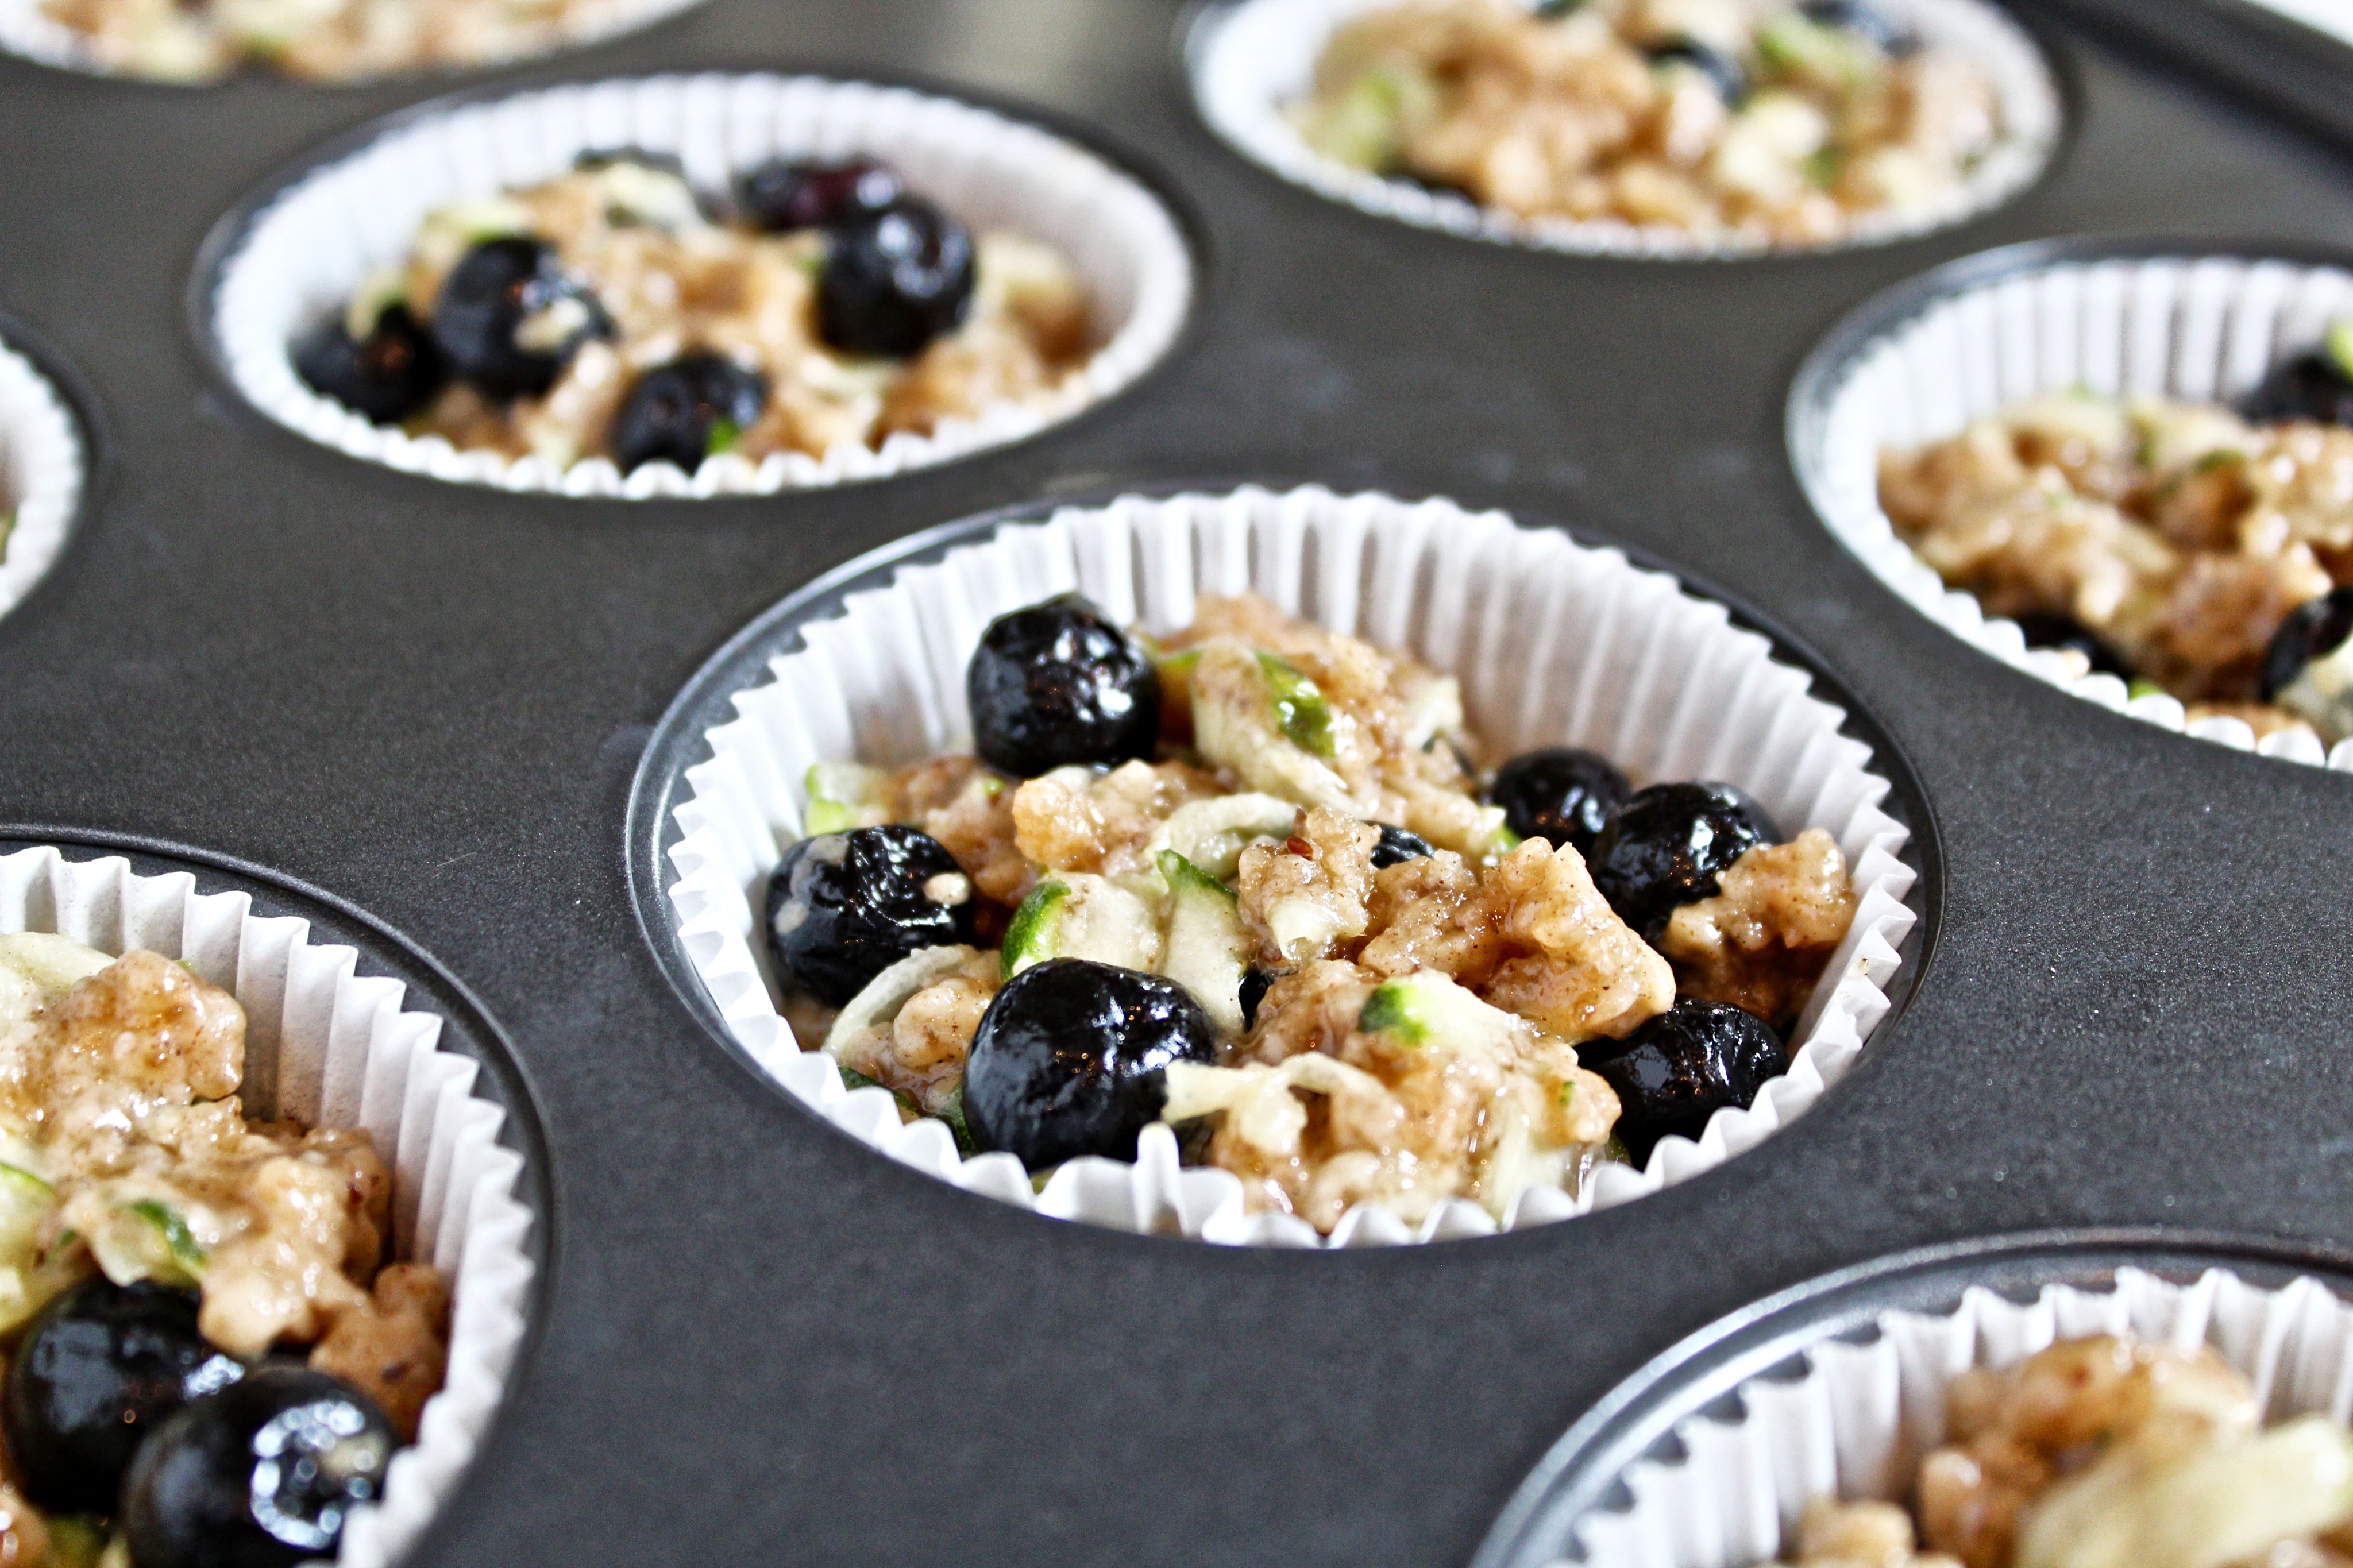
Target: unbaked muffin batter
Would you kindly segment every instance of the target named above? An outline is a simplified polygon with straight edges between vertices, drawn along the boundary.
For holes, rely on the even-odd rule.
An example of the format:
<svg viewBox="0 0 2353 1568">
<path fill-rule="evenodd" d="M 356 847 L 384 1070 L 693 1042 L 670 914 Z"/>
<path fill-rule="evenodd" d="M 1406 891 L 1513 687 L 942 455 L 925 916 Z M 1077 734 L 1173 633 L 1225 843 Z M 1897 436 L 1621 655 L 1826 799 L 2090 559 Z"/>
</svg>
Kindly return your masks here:
<svg viewBox="0 0 2353 1568">
<path fill-rule="evenodd" d="M 1851 924 L 1855 901 L 1838 845 L 1819 828 L 1785 841 L 1757 805 L 1725 784 L 1668 783 L 1636 791 L 1604 758 L 1560 747 L 1482 770 L 1455 682 L 1403 656 L 1242 598 L 1200 600 L 1193 626 L 1155 644 L 1129 636 L 1075 596 L 1030 606 L 992 623 L 967 674 L 976 749 L 892 772 L 843 764 L 811 771 L 808 830 L 770 879 L 770 962 L 801 1044 L 899 1096 L 904 1116 L 946 1119 L 966 1149 L 1014 1152 L 1035 1174 L 1083 1154 L 1132 1159 L 1144 1125 L 1171 1123 L 1188 1160 L 1233 1172 L 1253 1207 L 1298 1215 L 1327 1232 L 1357 1203 L 1380 1203 L 1411 1224 L 1457 1197 L 1504 1217 L 1531 1185 L 1576 1190 L 1601 1159 L 1645 1160 L 1662 1136 L 1696 1136 L 1715 1109 L 1746 1103 L 1788 1064 L 1785 1037 Z"/>
<path fill-rule="evenodd" d="M 927 436 L 945 418 L 974 419 L 997 405 L 1050 403 L 1080 374 L 1094 342 L 1087 299 L 1069 261 L 1053 248 L 1008 232 L 971 235 L 953 215 L 906 191 L 894 173 L 870 161 L 764 164 L 724 198 L 693 190 L 674 168 L 637 155 L 614 155 L 531 188 L 440 209 L 425 222 L 406 261 L 371 279 L 346 308 L 294 346 L 296 369 L 312 387 L 369 416 L 470 449 L 537 458 L 559 470 L 597 455 L 626 470 L 666 461 L 689 473 L 722 452 L 754 462 L 780 451 L 819 457 L 841 444 L 876 447 L 901 432 Z"/>
<path fill-rule="evenodd" d="M 1971 592 L 1990 614 L 2016 618 L 2032 646 L 2067 649 L 2087 669 L 2102 669 L 2183 700 L 2193 719 L 2219 714 L 2244 719 L 2259 736 L 2302 724 L 2330 743 L 2353 733 L 2353 669 L 2339 667 L 2353 619 L 2353 381 L 2337 354 L 2353 360 L 2353 332 L 2340 328 L 2334 346 L 2290 360 L 2239 407 L 2069 392 L 2011 405 L 1937 443 L 1880 455 L 1879 499 L 1898 534 L 1951 586 Z"/>
<path fill-rule="evenodd" d="M 1355 168 L 1462 192 L 1476 203 L 1525 218 L 1600 219 L 1674 230 L 1704 240 L 1742 238 L 1796 247 L 1836 242 L 1867 216 L 1922 214 L 1947 203 L 2003 133 L 1998 97 L 1985 69 L 1963 54 L 1928 45 L 1862 0 L 1408 0 L 1357 16 L 1337 29 L 1318 61 L 1313 91 L 1290 110 L 1304 140 L 1319 153 Z"/>
</svg>

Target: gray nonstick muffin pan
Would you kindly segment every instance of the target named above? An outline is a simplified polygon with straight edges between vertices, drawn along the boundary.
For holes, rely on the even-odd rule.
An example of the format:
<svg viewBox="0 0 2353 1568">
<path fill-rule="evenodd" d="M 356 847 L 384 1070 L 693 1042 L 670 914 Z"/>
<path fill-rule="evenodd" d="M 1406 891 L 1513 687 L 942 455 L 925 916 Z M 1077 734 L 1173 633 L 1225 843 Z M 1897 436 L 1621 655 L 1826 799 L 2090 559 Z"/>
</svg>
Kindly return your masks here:
<svg viewBox="0 0 2353 1568">
<path fill-rule="evenodd" d="M 132 848 L 332 903 L 369 961 L 416 968 L 496 1070 L 539 1186 L 543 1270 L 532 1342 L 481 1458 L 411 1561 L 421 1565 L 697 1563 L 1440 1568 L 1466 1563 L 1553 1443 L 1619 1383 L 1702 1327 L 1795 1283 L 1907 1249 L 2050 1226 L 2117 1228 L 2324 1259 L 2352 1236 L 2353 778 L 2193 742 L 2073 699 L 1966 647 L 1885 590 L 1810 514 L 1782 437 L 1789 383 L 1810 350 L 1865 299 L 1952 258 L 2016 241 L 2106 234 L 2353 256 L 2353 132 L 2286 86 L 2325 58 L 2233 6 L 2179 0 L 2017 5 L 2053 59 L 2069 129 L 2042 178 L 1991 215 L 1918 240 L 1845 253 L 1713 264 L 1578 259 L 1417 231 L 1329 202 L 1243 161 L 1194 110 L 1170 0 L 715 0 L 638 35 L 512 70 L 326 90 L 251 77 L 206 91 L 156 88 L 0 60 L 0 332 L 65 389 L 92 458 L 78 523 L 53 571 L 0 625 L 0 838 Z M 1922 883 L 1894 1015 L 1823 1103 L 1750 1153 L 1640 1203 L 1510 1237 L 1335 1256 L 1219 1248 L 1039 1221 L 876 1157 L 745 1068 L 677 984 L 660 910 L 662 801 L 695 752 L 696 672 L 767 609 L 861 555 L 954 521 L 1144 489 L 1305 482 L 1500 507 L 1682 573 L 1818 673 L 1892 780 Z M 380 120 L 445 94 L 699 68 L 797 70 L 923 87 L 1046 125 L 1131 172 L 1171 207 L 1196 254 L 1192 320 L 1168 359 L 1120 396 L 1022 443 L 881 482 L 756 499 L 588 501 L 446 484 L 356 462 L 268 421 L 240 400 L 205 337 L 215 233 Z"/>
</svg>

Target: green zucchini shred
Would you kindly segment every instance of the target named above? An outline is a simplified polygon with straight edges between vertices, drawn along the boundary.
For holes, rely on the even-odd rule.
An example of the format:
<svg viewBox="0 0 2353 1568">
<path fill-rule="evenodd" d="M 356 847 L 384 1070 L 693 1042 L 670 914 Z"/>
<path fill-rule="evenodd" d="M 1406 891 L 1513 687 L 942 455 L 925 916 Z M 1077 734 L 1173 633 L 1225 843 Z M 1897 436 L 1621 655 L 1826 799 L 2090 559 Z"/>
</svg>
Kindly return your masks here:
<svg viewBox="0 0 2353 1568">
<path fill-rule="evenodd" d="M 1335 754 L 1331 709 L 1327 699 L 1314 681 L 1288 661 L 1276 655 L 1261 652 L 1257 657 L 1282 736 L 1293 745 L 1322 759 L 1330 760 Z"/>
</svg>

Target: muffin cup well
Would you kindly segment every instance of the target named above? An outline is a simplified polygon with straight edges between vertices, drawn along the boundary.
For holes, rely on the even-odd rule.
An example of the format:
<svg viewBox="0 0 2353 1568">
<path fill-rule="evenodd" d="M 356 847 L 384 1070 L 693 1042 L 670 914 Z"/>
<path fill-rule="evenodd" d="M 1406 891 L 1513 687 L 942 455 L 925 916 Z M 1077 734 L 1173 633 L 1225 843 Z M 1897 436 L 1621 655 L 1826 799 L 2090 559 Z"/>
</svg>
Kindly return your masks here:
<svg viewBox="0 0 2353 1568">
<path fill-rule="evenodd" d="M 311 85 L 330 88 L 407 77 L 433 77 L 511 65 L 608 40 L 638 30 L 702 4 L 703 0 L 603 0 L 579 16 L 562 36 L 537 47 L 462 64 L 429 65 L 413 70 L 370 74 L 316 82 Z M 156 80 L 177 86 L 208 86 L 227 78 L 184 83 L 119 71 L 107 65 L 84 36 L 44 15 L 40 0 L 0 0 L 0 49 L 55 68 L 136 80 Z"/>
<path fill-rule="evenodd" d="M 311 941 L 307 920 L 254 915 L 246 892 L 198 893 L 192 873 L 139 874 L 121 857 L 69 861 L 57 847 L 40 847 L 0 856 L 0 932 L 50 931 L 115 955 L 141 947 L 177 960 L 237 996 L 248 1016 L 244 1109 L 254 1117 L 290 1116 L 308 1125 L 364 1129 L 395 1176 L 393 1255 L 432 1264 L 450 1278 L 453 1293 L 447 1382 L 424 1409 L 417 1442 L 392 1459 L 381 1504 L 358 1510 L 346 1525 L 336 1561 L 346 1568 L 376 1568 L 403 1555 L 456 1486 L 498 1409 L 523 1337 L 535 1268 L 527 1243 L 534 1215 L 517 1194 L 523 1160 L 498 1140 L 507 1111 L 473 1091 L 480 1064 L 437 1047 L 444 1020 L 403 1006 L 406 987 L 394 979 L 359 975 L 354 948 Z"/>
<path fill-rule="evenodd" d="M 572 85 L 434 110 L 402 121 L 275 195 L 233 233 L 211 290 L 210 321 L 216 349 L 233 383 L 258 408 L 289 428 L 354 457 L 446 480 L 578 496 L 703 496 L 763 493 L 883 477 L 1024 437 L 1126 387 L 1170 349 L 1185 320 L 1192 290 L 1191 257 L 1168 212 L 1134 179 L 1070 141 L 959 102 L 896 89 L 803 77 L 756 74 L 649 77 Z M 1006 228 L 1059 247 L 1083 279 L 1103 345 L 1051 404 L 997 403 L 972 419 L 944 419 L 930 436 L 896 433 L 876 448 L 845 441 L 820 458 L 788 452 L 754 463 L 730 453 L 708 458 L 691 477 L 663 462 L 624 475 L 606 458 L 588 458 L 559 471 L 534 458 L 512 459 L 379 425 L 311 389 L 294 372 L 290 346 L 304 327 L 343 304 L 370 272 L 404 258 L 424 216 L 447 203 L 543 181 L 568 171 L 581 154 L 626 149 L 676 155 L 698 188 L 724 190 L 733 175 L 771 157 L 872 155 L 895 166 L 912 185 L 978 229 Z"/>
<path fill-rule="evenodd" d="M 28 360 L 0 343 L 0 515 L 15 507 L 15 523 L 0 551 L 0 616 L 22 599 L 48 569 L 62 548 L 88 479 L 85 448 L 75 420 L 58 391 Z"/>
<path fill-rule="evenodd" d="M 2029 648 L 2015 621 L 1988 616 L 1972 595 L 1950 588 L 1897 537 L 1877 498 L 1879 449 L 1941 439 L 2013 401 L 2081 386 L 2095 393 L 2228 403 L 2253 388 L 2278 361 L 2316 346 L 2335 317 L 2353 311 L 2353 271 L 2343 265 L 2169 249 L 2143 242 L 2035 244 L 1966 258 L 1867 302 L 1810 357 L 1791 392 L 1788 439 L 1801 484 L 1831 532 L 1899 596 L 1974 647 L 2088 700 L 2172 731 L 2275 757 L 2353 772 L 2353 741 L 2325 752 L 2308 730 L 2286 729 L 2257 742 L 2247 723 L 2228 716 L 2189 722 L 2183 704 L 2166 694 L 2130 698 L 2125 681 L 2098 671 L 2078 676 L 2059 654 Z"/>
<path fill-rule="evenodd" d="M 1616 1476 L 1616 1498 L 1575 1520 L 1565 1556 L 1533 1548 L 1481 1553 L 1480 1568 L 1577 1563 L 1641 1564 L 1645 1568 L 1742 1568 L 1771 1563 L 1792 1544 L 1804 1506 L 1817 1497 L 1903 1500 L 1921 1460 L 1945 1434 L 1945 1389 L 1964 1369 L 2013 1365 L 2058 1340 L 2126 1331 L 2186 1351 L 2208 1344 L 2253 1382 L 2266 1424 L 2316 1412 L 2341 1423 L 2353 1416 L 2353 1306 L 2310 1275 L 2261 1284 L 2219 1264 L 2189 1273 L 2119 1267 L 2096 1287 L 2051 1282 L 2024 1302 L 1973 1284 L 1947 1311 L 1887 1310 L 1824 1331 L 1797 1351 L 1794 1373 L 1784 1358 L 1672 1426 L 1666 1439 Z"/>
<path fill-rule="evenodd" d="M 1762 240 L 1703 240 L 1679 229 L 1613 220 L 1526 218 L 1446 192 L 1349 167 L 1310 148 L 1284 112 L 1311 90 L 1317 61 L 1334 31 L 1352 17 L 1396 0 L 1242 0 L 1234 5 L 1204 7 L 1187 42 L 1197 105 L 1210 127 L 1237 150 L 1285 179 L 1371 214 L 1470 237 L 1567 252 L 1669 259 L 1698 259 L 1888 243 L 1963 222 L 2006 202 L 2037 178 L 2057 147 L 2063 121 L 2060 93 L 2041 49 L 2013 20 L 1985 0 L 1881 0 L 1883 9 L 1933 44 L 1963 51 L 1987 68 L 1995 84 L 2008 132 L 1944 205 L 1919 214 L 1862 218 L 1849 237 L 1827 247 L 1779 247 Z"/>
<path fill-rule="evenodd" d="M 734 718 L 705 734 L 709 754 L 676 785 L 670 929 L 736 1044 L 769 1078 L 859 1139 L 956 1185 L 1052 1216 L 1228 1243 L 1345 1247 L 1486 1235 L 1498 1227 L 1483 1209 L 1456 1199 L 1410 1228 L 1383 1206 L 1358 1205 L 1326 1239 L 1297 1218 L 1246 1212 L 1240 1182 L 1219 1169 L 1182 1168 L 1166 1129 L 1147 1129 L 1134 1163 L 1087 1157 L 1060 1167 L 1039 1193 L 1009 1153 L 960 1159 L 943 1122 L 902 1123 L 882 1089 L 848 1089 L 829 1057 L 800 1051 L 779 1010 L 761 928 L 765 879 L 800 830 L 806 771 L 820 760 L 903 763 L 970 744 L 963 671 L 984 627 L 997 614 L 1075 587 L 1118 621 L 1165 633 L 1188 624 L 1197 595 L 1258 591 L 1287 611 L 1413 654 L 1461 680 L 1471 725 L 1498 748 L 1577 743 L 1608 754 L 1639 781 L 1719 778 L 1751 792 L 1789 832 L 1820 826 L 1836 837 L 1849 862 L 1859 910 L 1800 1021 L 1792 1067 L 1746 1109 L 1718 1111 L 1698 1141 L 1665 1139 L 1642 1171 L 1610 1164 L 1579 1194 L 1532 1188 L 1504 1222 L 1509 1230 L 1629 1200 L 1723 1163 L 1802 1112 L 1841 1076 L 1890 1003 L 1883 990 L 1915 913 L 1905 901 L 1915 874 L 1899 858 L 1908 829 L 1881 808 L 1891 784 L 1873 771 L 1870 747 L 1839 733 L 1846 713 L 1810 693 L 1810 677 L 1774 658 L 1769 642 L 1665 575 L 1494 512 L 1311 489 L 1122 500 L 979 530 L 898 568 L 882 585 L 778 625 L 767 680 L 733 692 Z"/>
</svg>

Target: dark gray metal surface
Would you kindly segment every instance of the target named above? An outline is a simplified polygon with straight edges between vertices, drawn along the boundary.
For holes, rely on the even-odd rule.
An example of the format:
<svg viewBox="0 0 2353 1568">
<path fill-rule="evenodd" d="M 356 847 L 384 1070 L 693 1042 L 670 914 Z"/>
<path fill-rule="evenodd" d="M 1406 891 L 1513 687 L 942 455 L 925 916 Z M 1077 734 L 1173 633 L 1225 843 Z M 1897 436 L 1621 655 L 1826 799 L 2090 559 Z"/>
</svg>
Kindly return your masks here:
<svg viewBox="0 0 2353 1568">
<path fill-rule="evenodd" d="M 259 79 L 199 94 L 0 65 L 0 305 L 65 358 L 100 447 L 101 481 L 58 568 L 0 627 L 0 819 L 16 833 L 125 832 L 231 856 L 346 899 L 433 954 L 498 1019 L 537 1095 L 554 1191 L 554 1254 L 539 1346 L 494 1441 L 417 1561 L 584 1565 L 698 1561 L 1424 1568 L 1466 1562 L 1516 1483 L 1577 1414 L 1682 1334 L 1783 1285 L 1892 1248 L 2045 1224 L 2165 1225 L 2324 1239 L 2353 1235 L 2353 1056 L 2344 1049 L 2353 780 L 2221 751 L 2100 712 L 1970 652 L 1882 590 L 1808 515 L 1781 448 L 1788 380 L 1816 337 L 1867 294 L 1943 259 L 1997 243 L 2082 230 L 2353 242 L 2353 174 L 2340 152 L 2067 32 L 2055 34 L 2076 128 L 2043 184 L 1991 218 L 1916 243 L 1838 257 L 1675 267 L 1527 254 L 1388 226 L 1290 187 L 1231 155 L 1198 125 L 1176 72 L 1169 0 L 721 0 L 636 38 L 482 80 L 520 83 L 667 68 L 780 66 L 916 81 L 1038 110 L 1169 190 L 1201 241 L 1199 318 L 1173 361 L 1128 395 L 1028 444 L 914 477 L 823 494 L 710 502 L 588 503 L 461 489 L 360 466 L 253 416 L 206 364 L 185 307 L 199 247 L 214 221 L 307 150 L 448 84 L 320 91 Z M 1627 542 L 1725 586 L 1822 657 L 1919 774 L 1942 867 L 1938 931 L 1905 1014 L 1816 1111 L 1754 1152 L 1663 1196 L 1525 1237 L 1342 1258 L 1222 1251 L 1043 1222 L 951 1191 L 825 1130 L 730 1058 L 666 985 L 628 903 L 622 818 L 649 730 L 702 661 L 758 612 L 839 562 L 937 522 L 1064 493 L 1245 477 L 1448 494 Z"/>
</svg>

